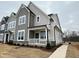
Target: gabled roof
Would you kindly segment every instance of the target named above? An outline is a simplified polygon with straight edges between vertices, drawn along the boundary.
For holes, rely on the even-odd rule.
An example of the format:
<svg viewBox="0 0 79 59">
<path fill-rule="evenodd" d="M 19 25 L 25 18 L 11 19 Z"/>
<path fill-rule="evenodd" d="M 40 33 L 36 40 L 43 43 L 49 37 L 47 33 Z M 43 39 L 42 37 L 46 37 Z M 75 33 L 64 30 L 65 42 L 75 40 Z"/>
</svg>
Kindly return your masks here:
<svg viewBox="0 0 79 59">
<path fill-rule="evenodd" d="M 32 4 L 34 6 L 41 12 L 47 17 L 49 18 L 47 14 L 45 13 L 33 3 L 31 1 L 28 6 L 28 9 L 31 5 Z"/>
<path fill-rule="evenodd" d="M 15 16 L 16 16 L 16 13 L 12 12 L 10 15 L 10 17 Z"/>
<path fill-rule="evenodd" d="M 48 14 L 48 16 L 52 16 L 54 14 L 50 13 L 52 14 Z"/>
<path fill-rule="evenodd" d="M 8 20 L 9 16 L 4 16 L 6 17 L 3 17 L 1 21 L 1 25 L 6 23 Z"/>
<path fill-rule="evenodd" d="M 29 11 L 26 5 L 22 4 L 21 5 L 19 9 L 16 14 L 18 14 L 21 8 L 25 8 L 29 13 Z"/>
<path fill-rule="evenodd" d="M 58 26 L 55 26 L 59 28 L 60 27 L 61 31 L 62 31 L 60 24 L 59 19 L 57 14 L 50 14 L 47 16 L 51 16 L 50 17 L 54 15 L 57 17 L 57 21 L 58 21 L 59 27 Z"/>
<path fill-rule="evenodd" d="M 51 16 L 54 14 L 49 14 L 47 15 L 51 18 L 49 20 L 54 22 L 53 18 Z"/>
</svg>

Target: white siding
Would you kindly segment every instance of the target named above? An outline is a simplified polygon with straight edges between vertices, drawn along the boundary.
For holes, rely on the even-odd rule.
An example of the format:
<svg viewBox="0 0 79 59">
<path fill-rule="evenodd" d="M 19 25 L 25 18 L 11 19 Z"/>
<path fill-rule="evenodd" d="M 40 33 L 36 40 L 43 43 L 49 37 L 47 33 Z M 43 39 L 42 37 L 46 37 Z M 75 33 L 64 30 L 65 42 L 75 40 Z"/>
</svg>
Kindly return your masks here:
<svg viewBox="0 0 79 59">
<path fill-rule="evenodd" d="M 56 45 L 60 44 L 61 43 L 62 43 L 61 33 L 56 29 L 55 30 L 55 35 Z"/>
<path fill-rule="evenodd" d="M 51 27 L 49 32 L 48 30 L 48 35 L 49 41 L 55 41 L 54 38 L 54 28 L 52 27 Z"/>
</svg>

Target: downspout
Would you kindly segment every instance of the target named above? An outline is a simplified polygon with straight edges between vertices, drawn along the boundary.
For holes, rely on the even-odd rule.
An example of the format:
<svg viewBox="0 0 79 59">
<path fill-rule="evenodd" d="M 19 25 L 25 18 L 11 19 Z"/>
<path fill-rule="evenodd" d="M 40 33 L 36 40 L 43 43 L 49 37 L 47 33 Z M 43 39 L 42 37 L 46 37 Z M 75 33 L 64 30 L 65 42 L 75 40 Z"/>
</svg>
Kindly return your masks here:
<svg viewBox="0 0 79 59">
<path fill-rule="evenodd" d="M 3 33 L 3 43 L 5 43 L 4 40 L 5 42 L 4 37 L 4 30 Z"/>
<path fill-rule="evenodd" d="M 47 39 L 49 42 L 48 37 L 48 28 L 47 31 Z"/>
<path fill-rule="evenodd" d="M 55 26 L 54 29 L 54 42 L 55 40 L 54 45 L 56 45 L 56 41 L 55 34 Z"/>
</svg>

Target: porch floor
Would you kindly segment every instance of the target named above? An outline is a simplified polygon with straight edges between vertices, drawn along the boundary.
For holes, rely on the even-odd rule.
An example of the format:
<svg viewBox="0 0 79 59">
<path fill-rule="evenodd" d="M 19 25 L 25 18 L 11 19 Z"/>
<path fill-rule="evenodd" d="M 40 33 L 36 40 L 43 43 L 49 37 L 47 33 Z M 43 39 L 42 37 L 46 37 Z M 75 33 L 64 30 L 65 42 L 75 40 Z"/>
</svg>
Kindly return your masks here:
<svg viewBox="0 0 79 59">
<path fill-rule="evenodd" d="M 50 56 L 56 49 L 58 47 L 55 47 L 51 49 L 42 48 L 30 47 L 17 46 L 13 45 L 4 44 L 0 43 L 0 58 L 46 58 Z"/>
</svg>

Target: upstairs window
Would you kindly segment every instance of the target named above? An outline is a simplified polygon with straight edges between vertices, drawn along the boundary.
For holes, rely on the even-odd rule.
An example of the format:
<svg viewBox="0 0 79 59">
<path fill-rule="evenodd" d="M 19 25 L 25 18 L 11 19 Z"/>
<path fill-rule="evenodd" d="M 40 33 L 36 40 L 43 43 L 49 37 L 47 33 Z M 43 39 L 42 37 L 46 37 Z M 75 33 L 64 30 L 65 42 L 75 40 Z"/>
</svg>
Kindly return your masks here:
<svg viewBox="0 0 79 59">
<path fill-rule="evenodd" d="M 25 14 L 24 16 L 20 16 L 19 19 L 19 25 L 25 24 L 26 18 Z"/>
<path fill-rule="evenodd" d="M 11 21 L 13 22 L 9 22 L 8 25 L 8 29 L 15 28 L 16 24 L 16 21 Z"/>
<path fill-rule="evenodd" d="M 36 18 L 36 22 L 40 22 L 39 21 L 40 16 L 37 16 Z"/>
</svg>

